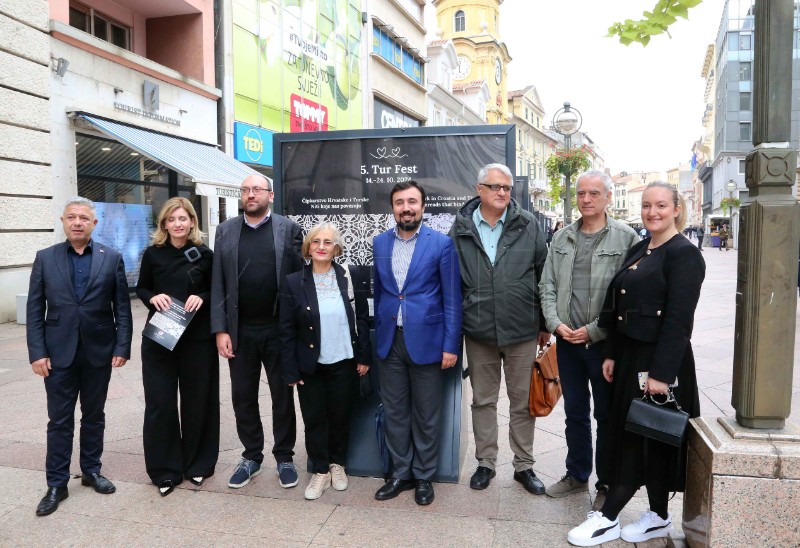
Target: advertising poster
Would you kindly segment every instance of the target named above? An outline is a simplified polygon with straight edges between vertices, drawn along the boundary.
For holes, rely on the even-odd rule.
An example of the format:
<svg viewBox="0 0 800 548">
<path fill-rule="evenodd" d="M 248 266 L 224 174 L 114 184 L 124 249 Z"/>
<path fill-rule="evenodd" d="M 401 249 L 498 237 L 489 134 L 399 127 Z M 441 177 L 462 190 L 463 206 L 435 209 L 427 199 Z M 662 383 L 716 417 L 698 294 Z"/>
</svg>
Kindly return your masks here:
<svg viewBox="0 0 800 548">
<path fill-rule="evenodd" d="M 334 133 L 277 134 L 273 136 L 275 211 L 293 218 L 306 231 L 319 222 L 330 221 L 339 226 L 344 242 L 344 261 L 357 266 L 363 279 L 372 279 L 372 241 L 374 236 L 395 226 L 390 201 L 390 192 L 395 183 L 414 179 L 425 189 L 427 196 L 423 222 L 444 234 L 450 230 L 457 212 L 465 202 L 475 196 L 478 170 L 488 163 L 502 163 L 514 169 L 514 125 L 490 126 L 432 127 L 338 131 Z M 462 395 L 462 366 L 461 362 L 445 371 L 442 389 L 442 411 L 439 451 L 435 481 L 457 482 L 466 453 L 468 405 Z M 385 473 L 375 418 L 380 416 L 379 366 L 369 370 L 374 394 L 356 401 L 351 421 L 348 461 L 348 474 L 379 477 Z"/>
<path fill-rule="evenodd" d="M 275 134 L 275 168 L 276 209 L 299 223 L 305 232 L 321 221 L 333 221 L 342 232 L 345 244 L 344 262 L 367 267 L 372 265 L 372 238 L 395 225 L 391 209 L 390 192 L 394 184 L 411 179 L 417 180 L 427 193 L 424 222 L 437 231 L 447 233 L 452 225 L 455 214 L 465 202 L 475 196 L 478 170 L 484 165 L 495 162 L 513 166 L 513 156 L 510 162 L 508 156 L 513 150 L 513 126 L 498 126 L 416 128 L 347 132 L 325 135 L 296 136 L 284 134 Z"/>
<path fill-rule="evenodd" d="M 145 204 L 132 204 L 95 202 L 96 212 L 98 223 L 92 233 L 93 239 L 118 251 L 122 254 L 124 262 L 128 286 L 135 287 L 138 281 L 141 259 L 145 249 L 149 245 L 151 232 L 155 229 L 152 206 Z"/>
<path fill-rule="evenodd" d="M 360 0 L 233 0 L 233 32 L 234 116 L 236 120 L 280 132 L 304 132 L 362 128 L 361 55 L 362 28 Z"/>
</svg>

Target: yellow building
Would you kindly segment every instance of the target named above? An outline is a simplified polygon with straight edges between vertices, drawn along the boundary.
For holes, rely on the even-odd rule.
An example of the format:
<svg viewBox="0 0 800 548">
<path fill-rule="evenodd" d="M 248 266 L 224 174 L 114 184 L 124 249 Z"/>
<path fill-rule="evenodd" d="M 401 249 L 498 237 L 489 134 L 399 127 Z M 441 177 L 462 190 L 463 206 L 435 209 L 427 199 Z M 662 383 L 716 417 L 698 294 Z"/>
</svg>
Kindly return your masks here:
<svg viewBox="0 0 800 548">
<path fill-rule="evenodd" d="M 441 39 L 452 39 L 458 58 L 458 67 L 453 74 L 454 84 L 478 81 L 484 81 L 488 84 L 491 96 L 487 104 L 486 112 L 488 124 L 508 123 L 507 106 L 507 67 L 511 59 L 506 46 L 500 39 L 499 7 L 503 0 L 432 0 L 437 13 L 437 22 Z"/>
</svg>

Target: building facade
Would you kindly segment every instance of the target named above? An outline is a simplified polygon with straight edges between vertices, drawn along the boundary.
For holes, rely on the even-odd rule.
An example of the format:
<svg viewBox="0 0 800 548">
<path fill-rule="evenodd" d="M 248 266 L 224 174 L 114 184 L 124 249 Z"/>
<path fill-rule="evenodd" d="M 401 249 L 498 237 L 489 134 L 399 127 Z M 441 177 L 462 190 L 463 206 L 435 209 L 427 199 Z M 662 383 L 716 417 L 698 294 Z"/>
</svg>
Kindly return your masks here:
<svg viewBox="0 0 800 548">
<path fill-rule="evenodd" d="M 489 88 L 490 98 L 486 105 L 486 114 L 488 123 L 493 124 L 509 123 L 507 110 L 507 71 L 511 58 L 505 44 L 501 40 L 499 7 L 503 0 L 433 0 L 432 4 L 436 10 L 438 28 L 437 33 L 440 38 L 452 40 L 457 54 L 458 67 L 452 76 L 456 84 L 480 81 L 486 82 Z"/>
<path fill-rule="evenodd" d="M 20 292 L 29 273 L 34 251 L 64 238 L 58 219 L 67 198 L 78 194 L 96 202 L 98 223 L 92 237 L 119 250 L 124 256 L 129 285 L 136 284 L 141 255 L 149 240 L 157 213 L 168 198 L 183 195 L 195 204 L 202 229 L 212 237 L 220 215 L 217 196 L 237 195 L 239 181 L 253 171 L 218 150 L 217 110 L 222 91 L 216 86 L 213 0 L 163 0 L 146 4 L 132 0 L 52 0 L 47 3 L 30 0 L 15 3 L 4 37 L 25 45 L 27 64 L 9 58 L 7 74 L 10 88 L 16 81 L 31 80 L 22 96 L 14 98 L 17 119 L 24 114 L 29 120 L 11 120 L 16 128 L 3 132 L 3 137 L 17 140 L 2 149 L 21 147 L 37 153 L 18 156 L 9 173 L 9 179 L 35 178 L 39 183 L 29 186 L 28 194 L 37 195 L 36 202 L 8 205 L 36 219 L 28 225 L 37 235 L 20 241 L 26 250 L 15 251 L 13 292 Z M 2 307 L 3 319 L 12 319 L 7 298 Z"/>
<path fill-rule="evenodd" d="M 706 167 L 712 172 L 703 174 L 704 188 L 703 211 L 707 223 L 715 225 L 725 222 L 732 226 L 734 246 L 738 244 L 738 210 L 723 210 L 722 200 L 731 197 L 742 201 L 747 199 L 748 191 L 745 185 L 745 158 L 752 149 L 754 35 L 754 0 L 726 0 L 714 48 L 713 74 L 704 67 L 704 72 L 713 75 L 714 100 L 713 105 L 713 152 Z M 800 89 L 800 47 L 797 42 L 800 29 L 800 18 L 797 3 L 795 5 L 793 54 L 792 89 Z M 792 101 L 791 146 L 797 148 L 800 129 L 800 99 L 795 92 Z M 730 181 L 736 184 L 736 189 L 732 194 L 725 188 Z"/>
<path fill-rule="evenodd" d="M 367 4 L 366 18 L 368 22 L 371 39 L 369 48 L 365 88 L 367 92 L 365 109 L 366 115 L 364 127 L 390 128 L 416 127 L 428 124 L 426 76 L 426 33 L 424 25 L 425 0 L 376 0 Z"/>
<path fill-rule="evenodd" d="M 509 121 L 516 126 L 516 175 L 527 177 L 529 188 L 529 195 L 534 209 L 554 215 L 552 201 L 549 195 L 549 186 L 544 164 L 556 143 L 552 136 L 545 131 L 545 113 L 538 93 L 535 87 L 531 85 L 519 90 L 515 90 L 507 92 Z"/>
<path fill-rule="evenodd" d="M 475 82 L 473 86 L 460 85 L 455 91 L 452 76 L 457 67 L 457 55 L 452 41 L 439 39 L 429 43 L 427 49 L 427 56 L 429 60 L 427 64 L 428 114 L 427 126 L 481 125 L 486 123 L 486 111 L 485 104 L 489 97 L 488 85 L 483 81 Z"/>
</svg>

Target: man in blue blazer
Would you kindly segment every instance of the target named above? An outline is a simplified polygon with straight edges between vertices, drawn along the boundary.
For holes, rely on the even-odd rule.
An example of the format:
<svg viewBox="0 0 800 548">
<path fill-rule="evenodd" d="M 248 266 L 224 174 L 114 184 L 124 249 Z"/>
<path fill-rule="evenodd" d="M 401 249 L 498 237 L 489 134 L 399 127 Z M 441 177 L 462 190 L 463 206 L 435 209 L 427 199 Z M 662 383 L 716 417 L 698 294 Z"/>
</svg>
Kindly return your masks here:
<svg viewBox="0 0 800 548">
<path fill-rule="evenodd" d="M 392 477 L 375 494 L 376 500 L 387 500 L 395 497 L 401 492 L 415 487 L 415 501 L 420 505 L 430 504 L 434 498 L 432 479 L 436 470 L 442 399 L 442 370 L 454 366 L 460 351 L 462 310 L 461 305 L 461 281 L 457 255 L 452 240 L 422 224 L 426 192 L 414 180 L 396 184 L 391 191 L 391 201 L 396 227 L 375 237 L 373 245 L 374 267 L 374 308 L 377 350 L 380 361 L 380 385 L 384 408 L 386 441 L 393 465 Z"/>
<path fill-rule="evenodd" d="M 36 515 L 48 515 L 55 511 L 62 500 L 66 499 L 74 432 L 74 414 L 77 398 L 81 400 L 80 459 L 83 485 L 93 487 L 98 493 L 109 494 L 115 491 L 114 485 L 100 473 L 105 421 L 104 408 L 112 367 L 122 367 L 130 356 L 132 321 L 128 289 L 122 256 L 115 250 L 92 240 L 91 233 L 97 223 L 94 202 L 76 196 L 68 201 L 61 219 L 68 240 L 37 252 L 31 274 L 27 305 L 27 345 L 33 372 L 43 377 L 47 396 L 48 414 L 46 470 L 48 491 L 37 507 Z"/>
</svg>

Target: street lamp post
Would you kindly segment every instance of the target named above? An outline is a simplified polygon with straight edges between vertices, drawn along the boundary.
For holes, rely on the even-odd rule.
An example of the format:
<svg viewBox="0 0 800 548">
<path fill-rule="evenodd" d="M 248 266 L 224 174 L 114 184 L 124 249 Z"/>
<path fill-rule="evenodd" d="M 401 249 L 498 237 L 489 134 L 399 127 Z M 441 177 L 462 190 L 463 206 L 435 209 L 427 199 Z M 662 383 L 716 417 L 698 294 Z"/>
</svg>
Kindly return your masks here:
<svg viewBox="0 0 800 548">
<path fill-rule="evenodd" d="M 577 109 L 572 108 L 569 102 L 565 102 L 563 108 L 556 112 L 553 118 L 553 126 L 556 132 L 560 134 L 564 137 L 566 151 L 569 153 L 571 146 L 571 136 L 578 131 L 582 124 L 582 117 L 580 113 Z M 564 219 L 565 226 L 571 224 L 571 171 L 566 171 L 565 176 Z"/>
</svg>

